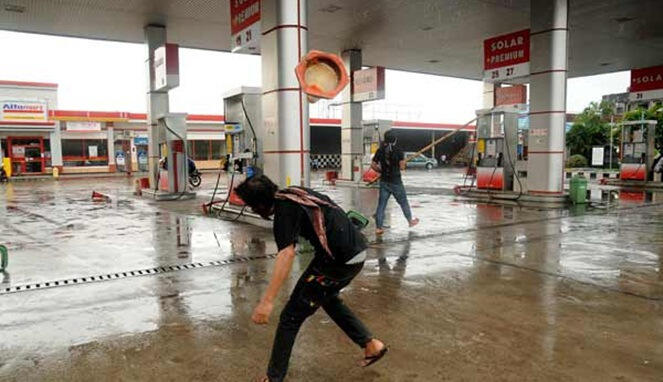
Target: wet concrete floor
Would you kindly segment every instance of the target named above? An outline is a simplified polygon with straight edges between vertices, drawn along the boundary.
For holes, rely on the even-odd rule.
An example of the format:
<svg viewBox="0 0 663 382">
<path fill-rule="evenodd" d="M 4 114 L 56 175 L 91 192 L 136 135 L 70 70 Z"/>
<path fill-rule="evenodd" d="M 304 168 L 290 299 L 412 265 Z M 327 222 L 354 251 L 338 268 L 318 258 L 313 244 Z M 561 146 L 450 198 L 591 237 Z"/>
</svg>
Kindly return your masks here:
<svg viewBox="0 0 663 382">
<path fill-rule="evenodd" d="M 414 191 L 410 196 L 413 212 L 423 220 L 420 226 L 410 231 L 394 201 L 390 202 L 387 233 L 379 240 L 367 229 L 372 243 L 363 273 L 343 292 L 343 298 L 392 350 L 385 360 L 366 370 L 354 366 L 361 353 L 321 311 L 315 314 L 304 326 L 293 353 L 289 381 L 577 380 L 661 381 L 663 376 L 663 197 L 639 192 L 593 193 L 593 203 L 587 207 L 558 210 L 505 206 L 461 200 L 446 192 Z M 10 250 L 10 268 L 0 276 L 0 381 L 172 380 L 247 381 L 264 371 L 277 318 L 288 294 L 283 292 L 268 327 L 251 325 L 250 314 L 268 282 L 275 246 L 268 230 L 202 216 L 199 205 L 210 199 L 215 178 L 207 174 L 197 200 L 160 203 L 132 196 L 132 182 L 126 178 L 28 182 L 0 186 L 0 239 Z M 347 207 L 372 215 L 377 191 L 322 186 L 319 178 L 314 184 Z M 462 175 L 452 170 L 409 172 L 406 181 L 414 187 L 451 184 Z M 286 289 L 291 289 L 310 256 L 299 255 Z M 91 202 L 92 189 L 109 194 L 111 203 Z"/>
</svg>

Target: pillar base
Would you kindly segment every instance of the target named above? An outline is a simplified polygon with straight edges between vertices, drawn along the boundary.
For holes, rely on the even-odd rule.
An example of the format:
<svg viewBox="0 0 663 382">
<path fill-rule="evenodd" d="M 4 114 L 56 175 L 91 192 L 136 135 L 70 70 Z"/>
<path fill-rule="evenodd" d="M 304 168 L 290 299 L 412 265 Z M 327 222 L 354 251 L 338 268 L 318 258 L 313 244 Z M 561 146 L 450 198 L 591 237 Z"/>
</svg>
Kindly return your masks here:
<svg viewBox="0 0 663 382">
<path fill-rule="evenodd" d="M 215 204 L 210 207 L 213 216 L 216 216 L 223 220 L 227 220 L 236 221 L 249 224 L 256 226 L 270 229 L 273 228 L 273 220 L 266 220 L 254 213 L 248 211 L 248 207 L 244 209 L 235 205 L 219 203 L 220 204 Z"/>
<path fill-rule="evenodd" d="M 646 190 L 663 190 L 663 182 L 651 181 L 624 180 L 619 179 L 603 179 L 601 184 L 623 188 L 631 189 Z"/>
<path fill-rule="evenodd" d="M 171 193 L 159 190 L 147 189 L 142 189 L 141 194 L 144 198 L 159 201 L 167 201 L 186 200 L 195 199 L 197 193 L 193 192 L 175 193 Z"/>
<path fill-rule="evenodd" d="M 367 184 L 365 181 L 357 180 L 339 179 L 334 180 L 334 186 L 341 187 L 351 187 L 368 189 L 375 188 L 375 189 L 379 188 L 379 182 L 375 182 L 371 184 Z"/>
<path fill-rule="evenodd" d="M 460 196 L 473 200 L 488 201 L 500 204 L 516 205 L 540 207 L 561 208 L 567 206 L 570 202 L 568 193 L 556 195 L 551 195 L 521 194 L 517 192 L 509 191 L 494 191 L 475 189 L 462 192 Z"/>
</svg>

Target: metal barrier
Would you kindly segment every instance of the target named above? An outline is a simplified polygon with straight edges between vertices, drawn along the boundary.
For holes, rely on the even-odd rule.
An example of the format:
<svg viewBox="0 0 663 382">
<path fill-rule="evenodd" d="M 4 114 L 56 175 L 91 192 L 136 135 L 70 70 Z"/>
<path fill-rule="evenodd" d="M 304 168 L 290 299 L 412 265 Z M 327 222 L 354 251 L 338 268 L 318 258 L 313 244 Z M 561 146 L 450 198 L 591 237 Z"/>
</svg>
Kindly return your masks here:
<svg viewBox="0 0 663 382">
<path fill-rule="evenodd" d="M 619 172 L 601 169 L 591 169 L 579 168 L 577 169 L 566 169 L 565 174 L 565 179 L 571 179 L 574 175 L 578 175 L 582 174 L 587 178 L 591 180 L 596 179 L 600 179 L 604 178 L 609 179 L 615 179 L 619 178 Z"/>
</svg>

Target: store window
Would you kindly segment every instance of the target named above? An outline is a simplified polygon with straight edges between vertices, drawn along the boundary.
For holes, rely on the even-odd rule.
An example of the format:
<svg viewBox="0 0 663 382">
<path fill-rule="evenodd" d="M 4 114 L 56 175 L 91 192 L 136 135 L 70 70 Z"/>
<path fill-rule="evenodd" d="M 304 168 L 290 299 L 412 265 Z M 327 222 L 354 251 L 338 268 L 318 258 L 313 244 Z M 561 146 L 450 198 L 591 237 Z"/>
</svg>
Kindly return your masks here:
<svg viewBox="0 0 663 382">
<path fill-rule="evenodd" d="M 194 146 L 194 159 L 197 160 L 207 160 L 209 159 L 210 149 L 210 141 L 206 140 L 201 140 L 197 141 L 193 141 L 194 143 L 193 148 Z"/>
<path fill-rule="evenodd" d="M 195 160 L 218 160 L 225 156 L 225 141 L 221 140 L 188 140 L 188 155 Z"/>
<path fill-rule="evenodd" d="M 43 139 L 44 155 L 45 166 L 48 167 L 52 167 L 52 157 L 50 143 L 50 139 Z"/>
<path fill-rule="evenodd" d="M 225 141 L 219 140 L 212 140 L 211 143 L 211 153 L 210 158 L 213 160 L 218 160 L 222 158 L 225 154 Z"/>
<path fill-rule="evenodd" d="M 40 137 L 8 137 L 8 156 L 12 158 L 12 172 L 16 174 L 25 173 L 40 173 L 44 172 L 45 158 L 43 147 L 44 140 Z"/>
<path fill-rule="evenodd" d="M 103 166 L 108 165 L 107 141 L 102 139 L 62 139 L 62 151 L 64 166 Z"/>
</svg>

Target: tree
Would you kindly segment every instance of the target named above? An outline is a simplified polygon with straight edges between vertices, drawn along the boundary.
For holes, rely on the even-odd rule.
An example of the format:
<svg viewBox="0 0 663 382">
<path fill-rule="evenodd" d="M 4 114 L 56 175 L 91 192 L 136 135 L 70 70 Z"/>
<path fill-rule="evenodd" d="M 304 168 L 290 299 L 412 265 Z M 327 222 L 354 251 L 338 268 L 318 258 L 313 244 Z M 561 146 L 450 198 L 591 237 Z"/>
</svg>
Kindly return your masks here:
<svg viewBox="0 0 663 382">
<path fill-rule="evenodd" d="M 609 143 L 610 127 L 610 117 L 613 113 L 613 108 L 611 103 L 603 101 L 599 103 L 591 102 L 575 119 L 570 130 L 566 133 L 566 144 L 570 151 L 571 155 L 578 154 L 582 155 L 586 158 L 591 158 L 592 146 L 603 146 Z"/>
</svg>

